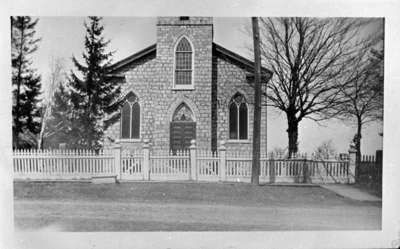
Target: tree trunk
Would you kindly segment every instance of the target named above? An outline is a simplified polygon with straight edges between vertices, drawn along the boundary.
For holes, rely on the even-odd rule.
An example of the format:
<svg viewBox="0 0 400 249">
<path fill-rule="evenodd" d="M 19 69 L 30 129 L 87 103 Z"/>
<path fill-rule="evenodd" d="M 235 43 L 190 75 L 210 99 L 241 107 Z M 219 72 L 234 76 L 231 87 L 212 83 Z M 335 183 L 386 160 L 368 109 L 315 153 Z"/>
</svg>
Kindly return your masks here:
<svg viewBox="0 0 400 249">
<path fill-rule="evenodd" d="M 39 134 L 38 145 L 38 149 L 40 149 L 38 150 L 43 149 L 43 141 L 44 133 L 44 129 L 42 129 Z M 43 123 L 42 124 L 43 126 Z"/>
<path fill-rule="evenodd" d="M 288 127 L 287 131 L 288 135 L 288 146 L 289 158 L 291 158 L 294 153 L 295 155 L 298 151 L 298 122 L 296 118 L 291 116 L 288 113 Z"/>
<path fill-rule="evenodd" d="M 359 177 L 359 170 L 361 159 L 361 147 L 362 129 L 362 123 L 361 118 L 357 118 L 357 130 L 355 142 L 356 152 L 356 167 L 355 174 L 357 180 Z"/>
<path fill-rule="evenodd" d="M 46 125 L 45 122 L 45 118 L 47 110 L 48 106 L 47 108 L 47 102 L 46 104 L 44 113 L 42 109 L 41 125 L 41 129 L 39 134 L 38 145 L 38 149 L 43 149 L 43 141 L 45 126 Z"/>
<path fill-rule="evenodd" d="M 251 182 L 254 186 L 259 184 L 260 152 L 260 144 L 261 112 L 261 78 L 260 76 L 261 72 L 260 41 L 258 21 L 257 17 L 252 17 L 253 37 L 254 44 L 254 48 L 255 68 L 254 67 L 255 75 L 255 80 L 254 89 L 255 93 L 254 102 L 254 111 L 253 134 L 253 144 L 252 167 L 252 175 Z"/>
</svg>

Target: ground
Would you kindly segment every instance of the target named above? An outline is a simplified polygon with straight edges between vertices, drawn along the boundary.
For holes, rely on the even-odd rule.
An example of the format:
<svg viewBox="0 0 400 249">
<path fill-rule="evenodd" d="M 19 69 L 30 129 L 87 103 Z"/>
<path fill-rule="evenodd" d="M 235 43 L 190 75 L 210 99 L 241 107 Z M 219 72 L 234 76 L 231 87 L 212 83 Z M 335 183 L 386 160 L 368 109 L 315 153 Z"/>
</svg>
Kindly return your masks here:
<svg viewBox="0 0 400 249">
<path fill-rule="evenodd" d="M 14 187 L 14 204 L 15 226 L 17 230 L 92 231 L 212 231 L 273 230 L 381 230 L 381 202 L 365 202 L 352 200 L 339 196 L 328 190 L 316 186 L 299 187 L 266 185 L 262 186 L 253 186 L 241 183 L 192 183 L 188 182 L 174 183 L 140 182 L 115 184 L 63 183 L 15 182 Z"/>
</svg>

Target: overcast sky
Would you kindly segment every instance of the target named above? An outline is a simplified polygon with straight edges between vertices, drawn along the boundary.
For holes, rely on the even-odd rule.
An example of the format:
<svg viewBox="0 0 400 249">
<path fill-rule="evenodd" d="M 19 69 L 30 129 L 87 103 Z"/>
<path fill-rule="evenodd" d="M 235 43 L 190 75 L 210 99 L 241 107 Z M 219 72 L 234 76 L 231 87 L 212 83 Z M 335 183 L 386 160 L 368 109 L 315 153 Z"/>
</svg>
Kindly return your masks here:
<svg viewBox="0 0 400 249">
<path fill-rule="evenodd" d="M 50 59 L 54 57 L 64 58 L 68 69 L 72 68 L 71 58 L 74 54 L 79 60 L 83 50 L 85 30 L 83 26 L 84 17 L 41 17 L 37 26 L 37 36 L 42 38 L 37 51 L 33 57 L 34 65 L 42 76 L 45 85 L 48 78 Z M 124 58 L 156 42 L 156 18 L 107 17 L 102 20 L 105 27 L 104 34 L 106 38 L 111 40 L 108 48 L 114 52 L 114 62 Z M 305 119 L 300 123 L 299 132 L 299 147 L 302 152 L 312 153 L 323 141 L 332 140 L 338 152 L 347 152 L 350 143 L 355 133 L 355 126 L 338 121 L 331 120 L 327 122 L 317 124 L 313 121 Z M 250 18 L 214 18 L 214 41 L 224 47 L 250 59 L 252 55 L 247 48 L 252 44 L 250 37 L 245 30 L 250 26 Z M 281 147 L 287 147 L 286 121 L 285 116 L 272 109 L 268 113 L 268 148 Z M 362 140 L 362 154 L 374 154 L 376 149 L 382 149 L 382 137 L 377 133 L 382 132 L 382 123 L 372 123 L 364 129 Z"/>
</svg>

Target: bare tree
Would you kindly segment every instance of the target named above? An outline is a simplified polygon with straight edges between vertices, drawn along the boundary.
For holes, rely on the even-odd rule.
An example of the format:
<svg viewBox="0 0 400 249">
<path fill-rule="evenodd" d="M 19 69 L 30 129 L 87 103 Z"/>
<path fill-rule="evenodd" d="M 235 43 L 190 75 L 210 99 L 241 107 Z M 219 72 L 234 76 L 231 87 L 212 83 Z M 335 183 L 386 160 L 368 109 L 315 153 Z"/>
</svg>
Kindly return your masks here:
<svg viewBox="0 0 400 249">
<path fill-rule="evenodd" d="M 299 123 L 305 118 L 319 121 L 334 117 L 337 113 L 336 106 L 343 101 L 340 97 L 339 93 L 344 83 L 339 80 L 341 74 L 352 60 L 352 55 L 358 52 L 370 38 L 358 39 L 360 29 L 366 24 L 367 20 L 343 18 L 262 18 L 261 22 L 262 38 L 262 55 L 265 64 L 272 69 L 274 76 L 268 84 L 267 89 L 264 93 L 267 97 L 267 105 L 277 108 L 286 113 L 287 122 L 288 144 L 289 155 L 298 152 L 298 131 Z"/>
<path fill-rule="evenodd" d="M 38 149 L 43 149 L 43 139 L 49 136 L 49 130 L 47 126 L 48 120 L 51 114 L 54 96 L 55 91 L 57 90 L 59 86 L 66 78 L 65 66 L 65 62 L 63 58 L 55 57 L 51 57 L 50 62 L 50 74 L 48 80 L 44 99 L 43 99 L 41 111 L 41 129 L 39 134 Z"/>
<path fill-rule="evenodd" d="M 316 158 L 321 159 L 328 159 L 336 154 L 336 149 L 331 139 L 326 141 L 323 141 L 315 150 L 314 154 Z"/>
<path fill-rule="evenodd" d="M 362 130 L 363 126 L 370 122 L 383 120 L 383 50 L 368 50 L 357 55 L 353 62 L 344 73 L 345 87 L 341 87 L 340 96 L 344 101 L 337 108 L 340 115 L 339 117 L 346 122 L 355 122 L 357 129 L 353 140 L 356 150 L 356 162 L 360 162 L 361 158 L 361 146 Z M 356 176 L 358 176 L 358 168 L 356 168 Z"/>
</svg>

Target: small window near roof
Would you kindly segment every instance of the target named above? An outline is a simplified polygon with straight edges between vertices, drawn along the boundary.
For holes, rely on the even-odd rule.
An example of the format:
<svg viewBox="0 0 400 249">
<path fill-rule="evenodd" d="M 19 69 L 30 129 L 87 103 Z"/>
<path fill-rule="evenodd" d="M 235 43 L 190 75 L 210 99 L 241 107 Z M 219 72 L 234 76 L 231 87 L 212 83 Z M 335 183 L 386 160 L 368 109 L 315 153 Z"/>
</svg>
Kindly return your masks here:
<svg viewBox="0 0 400 249">
<path fill-rule="evenodd" d="M 181 21 L 185 21 L 189 20 L 189 16 L 181 16 L 179 17 Z"/>
</svg>

